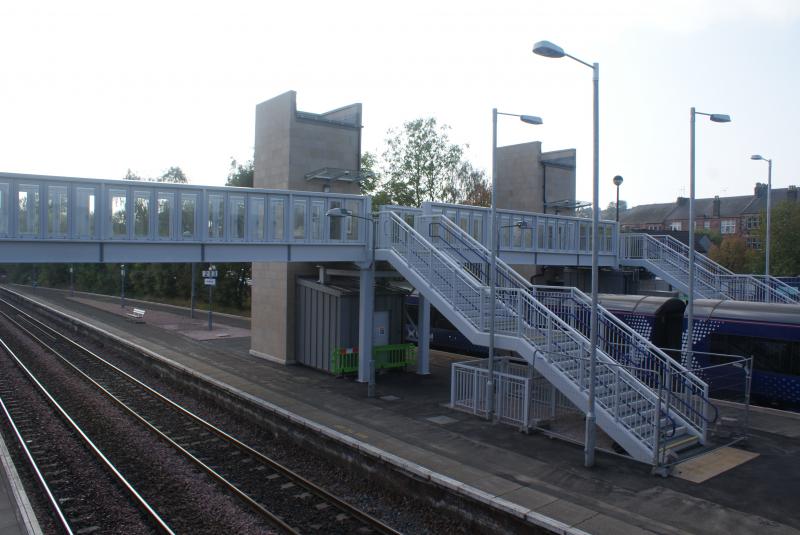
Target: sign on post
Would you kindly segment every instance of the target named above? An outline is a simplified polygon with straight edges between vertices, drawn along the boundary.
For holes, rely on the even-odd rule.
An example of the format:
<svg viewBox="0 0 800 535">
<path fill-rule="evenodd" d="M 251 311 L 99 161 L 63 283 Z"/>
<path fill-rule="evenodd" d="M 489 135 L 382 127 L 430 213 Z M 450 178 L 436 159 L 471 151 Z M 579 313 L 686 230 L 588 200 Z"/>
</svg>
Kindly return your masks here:
<svg viewBox="0 0 800 535">
<path fill-rule="evenodd" d="M 214 278 L 205 278 L 204 280 L 204 284 L 207 286 L 215 286 L 216 284 L 216 279 Z"/>
</svg>

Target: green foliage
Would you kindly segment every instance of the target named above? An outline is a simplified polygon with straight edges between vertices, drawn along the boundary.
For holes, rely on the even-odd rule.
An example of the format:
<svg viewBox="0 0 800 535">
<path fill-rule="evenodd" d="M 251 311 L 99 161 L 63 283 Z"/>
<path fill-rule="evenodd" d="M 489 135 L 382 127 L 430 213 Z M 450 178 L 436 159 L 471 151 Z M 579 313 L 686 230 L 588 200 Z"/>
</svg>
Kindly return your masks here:
<svg viewBox="0 0 800 535">
<path fill-rule="evenodd" d="M 244 187 L 254 187 L 254 159 L 241 164 L 231 157 L 230 168 L 226 183 L 226 186 Z"/>
<path fill-rule="evenodd" d="M 157 179 L 158 182 L 164 182 L 185 184 L 189 182 L 184 172 L 177 166 L 173 166 L 163 173 L 162 176 Z"/>
<path fill-rule="evenodd" d="M 122 178 L 125 180 L 131 180 L 138 181 L 142 180 L 141 176 L 135 173 L 129 168 L 128 169 L 126 173 L 126 175 Z"/>
<path fill-rule="evenodd" d="M 771 221 L 771 231 L 770 274 L 776 276 L 793 276 L 800 275 L 800 202 L 784 201 L 773 206 Z M 761 235 L 762 244 L 766 244 L 766 226 L 762 215 L 762 223 L 759 230 Z"/>
<path fill-rule="evenodd" d="M 754 251 L 747 249 L 745 240 L 740 236 L 732 235 L 724 238 L 720 245 L 712 245 L 708 255 L 711 259 L 729 269 L 735 273 L 751 273 L 757 261 L 757 256 Z"/>
<path fill-rule="evenodd" d="M 380 161 L 372 152 L 364 152 L 361 162 L 362 175 L 367 175 L 361 184 L 361 193 L 373 196 L 373 207 L 388 204 L 396 204 L 408 206 L 418 206 L 425 201 L 436 201 L 454 203 L 465 202 L 471 204 L 486 206 L 490 203 L 491 194 L 484 172 L 476 169 L 467 161 L 463 159 L 465 147 L 449 142 L 448 125 L 439 125 L 435 118 L 420 118 L 405 123 L 399 130 L 389 130 L 386 145 Z"/>
</svg>

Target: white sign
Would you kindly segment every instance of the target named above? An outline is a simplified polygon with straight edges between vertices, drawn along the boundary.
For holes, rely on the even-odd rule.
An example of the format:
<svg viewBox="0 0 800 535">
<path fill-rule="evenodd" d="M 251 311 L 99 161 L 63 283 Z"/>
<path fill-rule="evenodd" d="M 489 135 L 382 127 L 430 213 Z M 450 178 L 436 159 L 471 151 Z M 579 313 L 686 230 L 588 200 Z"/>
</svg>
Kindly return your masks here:
<svg viewBox="0 0 800 535">
<path fill-rule="evenodd" d="M 215 286 L 216 284 L 216 279 L 214 278 L 205 278 L 204 281 L 205 285 L 208 286 Z"/>
<path fill-rule="evenodd" d="M 205 270 L 203 271 L 202 272 L 202 276 L 205 278 L 215 278 L 219 275 L 217 270 Z"/>
</svg>

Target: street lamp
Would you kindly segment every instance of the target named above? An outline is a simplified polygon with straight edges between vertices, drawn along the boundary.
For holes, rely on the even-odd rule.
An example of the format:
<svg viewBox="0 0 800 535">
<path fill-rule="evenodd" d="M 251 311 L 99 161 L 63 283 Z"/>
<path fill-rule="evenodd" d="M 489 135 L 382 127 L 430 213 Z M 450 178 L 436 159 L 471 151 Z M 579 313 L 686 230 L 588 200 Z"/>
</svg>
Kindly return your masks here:
<svg viewBox="0 0 800 535">
<path fill-rule="evenodd" d="M 772 164 L 772 160 L 759 155 L 752 155 L 750 160 L 763 160 L 768 162 L 768 182 L 767 197 L 766 220 L 766 233 L 765 256 L 765 276 L 769 277 L 770 271 L 770 249 L 771 227 L 771 184 Z"/>
<path fill-rule="evenodd" d="M 686 362 L 691 363 L 693 347 L 694 295 L 695 239 L 694 224 L 695 222 L 694 208 L 695 192 L 695 131 L 696 115 L 704 115 L 709 117 L 712 122 L 723 123 L 731 122 L 730 116 L 725 114 L 713 114 L 698 112 L 693 106 L 690 111 L 690 188 L 689 211 L 689 262 L 688 295 L 687 342 Z"/>
<path fill-rule="evenodd" d="M 326 217 L 336 218 L 351 217 L 368 221 L 372 224 L 371 262 L 368 270 L 373 270 L 375 265 L 375 237 L 376 231 L 375 226 L 376 220 L 372 217 L 366 217 L 355 214 L 352 210 L 341 208 L 331 208 L 326 213 Z M 368 397 L 375 397 L 375 365 L 374 356 L 371 349 L 372 343 L 372 334 L 371 330 L 364 329 L 364 324 L 365 318 L 360 319 L 360 329 L 364 330 L 363 336 L 367 337 L 368 343 L 364 344 L 370 348 L 370 358 L 366 372 L 368 389 L 367 393 Z M 360 299 L 369 299 L 367 292 L 374 292 L 373 288 L 366 289 L 366 285 L 371 283 L 365 280 L 362 273 L 361 290 L 364 294 Z M 359 382 L 363 382 L 363 369 L 359 363 Z M 373 306 L 362 301 L 362 305 L 366 308 L 371 310 Z M 362 362 L 360 356 L 358 362 Z M 369 303 L 374 303 L 374 301 L 369 301 Z"/>
<path fill-rule="evenodd" d="M 617 175 L 613 178 L 613 182 L 616 187 L 616 222 L 619 223 L 619 187 L 623 182 L 623 176 Z"/>
<path fill-rule="evenodd" d="M 125 279 L 126 269 L 124 264 L 120 264 L 121 286 L 121 308 L 125 308 Z"/>
<path fill-rule="evenodd" d="M 590 377 L 588 393 L 588 410 L 586 415 L 585 448 L 585 466 L 590 467 L 594 465 L 596 436 L 595 421 L 595 392 L 596 358 L 598 335 L 598 289 L 599 277 L 598 266 L 599 244 L 598 236 L 599 230 L 599 216 L 600 212 L 599 203 L 599 63 L 590 64 L 567 53 L 560 47 L 548 41 L 538 41 L 533 48 L 533 52 L 538 55 L 550 58 L 557 58 L 568 57 L 583 65 L 592 69 L 593 73 L 593 211 L 592 234 L 592 284 L 591 301 L 589 373 Z"/>
<path fill-rule="evenodd" d="M 543 124 L 542 118 L 536 116 L 515 114 L 498 112 L 494 107 L 492 113 L 493 126 L 492 169 L 491 214 L 491 235 L 495 241 L 492 248 L 490 260 L 489 282 L 490 290 L 489 305 L 491 309 L 489 328 L 489 346 L 487 392 L 487 418 L 491 420 L 494 409 L 494 386 L 493 382 L 495 341 L 495 296 L 496 292 L 495 283 L 497 239 L 498 231 L 496 217 L 496 187 L 497 165 L 497 119 L 498 115 L 518 117 L 524 123 L 535 125 Z"/>
</svg>

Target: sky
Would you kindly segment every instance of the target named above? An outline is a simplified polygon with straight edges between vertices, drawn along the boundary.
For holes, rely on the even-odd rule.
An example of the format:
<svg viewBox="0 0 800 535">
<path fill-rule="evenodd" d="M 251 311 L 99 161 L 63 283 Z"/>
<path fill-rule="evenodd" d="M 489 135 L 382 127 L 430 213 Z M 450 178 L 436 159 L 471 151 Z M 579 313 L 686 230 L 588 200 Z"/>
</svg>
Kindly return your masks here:
<svg viewBox="0 0 800 535">
<path fill-rule="evenodd" d="M 633 0 L 419 1 L 387 2 L 365 1 L 220 2 L 190 1 L 84 2 L 0 0 L 0 171 L 98 178 L 122 178 L 128 169 L 144 177 L 158 176 L 171 166 L 180 166 L 193 184 L 224 184 L 232 157 L 241 162 L 253 157 L 255 105 L 288 90 L 296 90 L 299 110 L 320 113 L 356 102 L 363 103 L 363 150 L 382 153 L 388 130 L 415 118 L 431 116 L 450 127 L 451 141 L 468 146 L 467 157 L 477 168 L 491 169 L 491 110 L 542 116 L 544 125 L 534 126 L 501 116 L 498 127 L 499 145 L 541 140 L 544 151 L 577 148 L 577 196 L 581 201 L 592 198 L 592 70 L 567 58 L 550 59 L 532 54 L 533 42 L 549 39 L 583 61 L 600 64 L 600 204 L 604 207 L 614 199 L 613 176 L 623 175 L 620 197 L 630 205 L 670 201 L 689 192 L 689 118 L 692 105 L 702 112 L 730 114 L 732 123 L 720 124 L 697 117 L 697 197 L 750 194 L 756 181 L 766 182 L 767 164 L 749 159 L 754 152 L 774 160 L 773 188 L 800 183 L 800 61 L 800 0 Z"/>
</svg>

